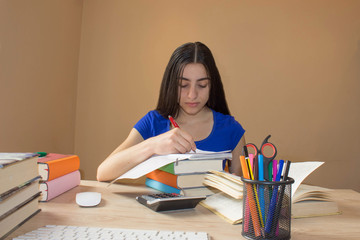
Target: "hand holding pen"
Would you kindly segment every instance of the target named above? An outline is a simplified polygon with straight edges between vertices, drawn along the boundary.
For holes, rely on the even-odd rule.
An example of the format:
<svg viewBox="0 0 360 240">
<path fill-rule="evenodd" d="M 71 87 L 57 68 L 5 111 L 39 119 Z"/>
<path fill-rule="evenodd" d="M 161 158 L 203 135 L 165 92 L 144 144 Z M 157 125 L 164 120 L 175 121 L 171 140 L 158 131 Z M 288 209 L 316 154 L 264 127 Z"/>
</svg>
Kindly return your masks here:
<svg viewBox="0 0 360 240">
<path fill-rule="evenodd" d="M 154 149 L 155 153 L 160 155 L 178 153 L 186 153 L 191 151 L 191 150 L 195 151 L 196 150 L 196 146 L 192 136 L 190 134 L 183 130 L 179 128 L 179 126 L 171 116 L 169 116 L 169 118 L 174 127 L 174 129 L 164 133 L 152 138 L 152 141 L 154 141 Z"/>
</svg>

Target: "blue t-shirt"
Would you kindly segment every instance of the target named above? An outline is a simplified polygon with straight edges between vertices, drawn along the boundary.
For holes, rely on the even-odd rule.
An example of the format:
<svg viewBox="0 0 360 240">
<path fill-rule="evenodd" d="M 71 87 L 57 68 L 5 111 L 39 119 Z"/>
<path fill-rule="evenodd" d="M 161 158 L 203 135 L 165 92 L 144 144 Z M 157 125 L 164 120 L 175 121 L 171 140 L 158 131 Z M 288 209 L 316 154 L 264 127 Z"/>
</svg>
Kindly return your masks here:
<svg viewBox="0 0 360 240">
<path fill-rule="evenodd" d="M 223 114 L 212 110 L 213 114 L 214 122 L 213 129 L 208 137 L 204 139 L 199 141 L 195 141 L 196 147 L 201 150 L 208 151 L 216 151 L 214 152 L 222 151 L 233 150 L 237 145 L 243 135 L 245 131 L 243 128 L 232 116 Z M 170 126 L 171 124 L 169 119 L 165 118 L 161 115 L 155 109 L 149 112 L 141 119 L 135 124 L 134 128 L 140 133 L 144 140 L 161 134 L 166 132 L 170 130 Z"/>
</svg>

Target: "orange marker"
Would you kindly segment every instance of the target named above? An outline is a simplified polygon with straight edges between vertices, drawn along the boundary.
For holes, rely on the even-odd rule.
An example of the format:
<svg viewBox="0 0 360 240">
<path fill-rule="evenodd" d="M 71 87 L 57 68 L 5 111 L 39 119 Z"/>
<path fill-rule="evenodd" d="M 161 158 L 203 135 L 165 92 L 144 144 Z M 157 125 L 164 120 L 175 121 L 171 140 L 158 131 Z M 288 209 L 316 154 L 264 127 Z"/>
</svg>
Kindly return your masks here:
<svg viewBox="0 0 360 240">
<path fill-rule="evenodd" d="M 257 236 L 261 236 L 260 225 L 256 207 L 256 205 L 255 201 L 253 197 L 253 192 L 252 188 L 250 184 L 245 183 L 246 187 L 248 200 L 254 228 L 255 234 Z M 249 179 L 251 179 L 250 178 L 247 165 L 246 162 L 245 156 L 240 156 L 240 161 L 243 173 L 244 178 Z"/>
</svg>

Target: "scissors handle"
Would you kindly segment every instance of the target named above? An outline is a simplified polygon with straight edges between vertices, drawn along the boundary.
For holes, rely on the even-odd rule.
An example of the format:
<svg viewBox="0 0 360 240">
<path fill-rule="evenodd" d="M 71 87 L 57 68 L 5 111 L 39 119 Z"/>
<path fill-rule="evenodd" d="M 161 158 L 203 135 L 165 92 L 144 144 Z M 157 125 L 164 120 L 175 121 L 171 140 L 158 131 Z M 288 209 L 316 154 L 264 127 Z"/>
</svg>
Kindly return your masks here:
<svg viewBox="0 0 360 240">
<path fill-rule="evenodd" d="M 254 177 L 254 180 L 258 180 L 258 155 L 259 151 L 256 145 L 252 143 L 249 143 L 244 146 L 247 146 L 243 149 L 248 148 L 252 148 L 254 151 L 254 153 L 250 153 L 253 155 L 253 164 L 252 168 Z"/>
<path fill-rule="evenodd" d="M 265 180 L 269 181 L 270 180 L 269 173 L 269 169 L 267 168 L 271 167 L 269 165 L 276 156 L 277 154 L 277 150 L 274 144 L 268 142 L 268 140 L 271 136 L 272 135 L 268 135 L 263 142 L 261 146 L 260 152 L 263 156 L 264 170 L 264 176 Z M 270 147 L 272 150 L 272 152 L 270 156 L 266 155 L 264 149 L 266 147 Z"/>
<path fill-rule="evenodd" d="M 276 145 L 274 145 L 271 143 L 266 143 L 264 144 L 263 144 L 260 151 L 262 155 L 266 158 L 270 159 L 274 159 L 277 154 L 277 150 L 275 146 Z M 270 156 L 266 156 L 264 150 L 265 147 L 270 147 L 272 148 L 272 152 Z"/>
<path fill-rule="evenodd" d="M 260 149 L 258 149 L 256 145 L 252 143 L 245 144 L 247 148 L 252 148 L 254 152 L 254 156 L 256 160 L 259 156 L 260 153 L 262 155 L 263 163 L 264 178 L 266 181 L 270 181 L 269 170 L 270 164 L 277 154 L 277 150 L 274 144 L 273 144 L 269 142 L 268 141 L 271 136 L 272 135 L 268 135 L 264 140 L 262 144 Z M 270 155 L 265 153 L 265 147 L 270 147 L 272 151 Z M 259 168 L 260 167 L 255 164 L 254 164 L 253 168 L 254 173 L 256 173 Z M 259 161 L 254 161 L 254 163 L 257 163 Z"/>
<path fill-rule="evenodd" d="M 252 148 L 254 151 L 254 156 L 257 157 L 257 156 L 259 152 L 259 151 L 256 145 L 252 143 L 250 143 L 246 144 L 247 149 L 248 148 Z"/>
</svg>

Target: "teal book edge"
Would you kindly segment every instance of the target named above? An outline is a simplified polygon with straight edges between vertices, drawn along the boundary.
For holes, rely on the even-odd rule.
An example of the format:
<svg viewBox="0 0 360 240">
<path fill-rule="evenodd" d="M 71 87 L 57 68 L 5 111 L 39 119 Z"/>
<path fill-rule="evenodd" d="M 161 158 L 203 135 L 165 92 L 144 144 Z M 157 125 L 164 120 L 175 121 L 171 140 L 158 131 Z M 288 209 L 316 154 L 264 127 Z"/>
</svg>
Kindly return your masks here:
<svg viewBox="0 0 360 240">
<path fill-rule="evenodd" d="M 156 190 L 166 193 L 173 193 L 180 194 L 181 190 L 167 185 L 160 182 L 152 179 L 146 178 L 145 185 Z"/>
</svg>

